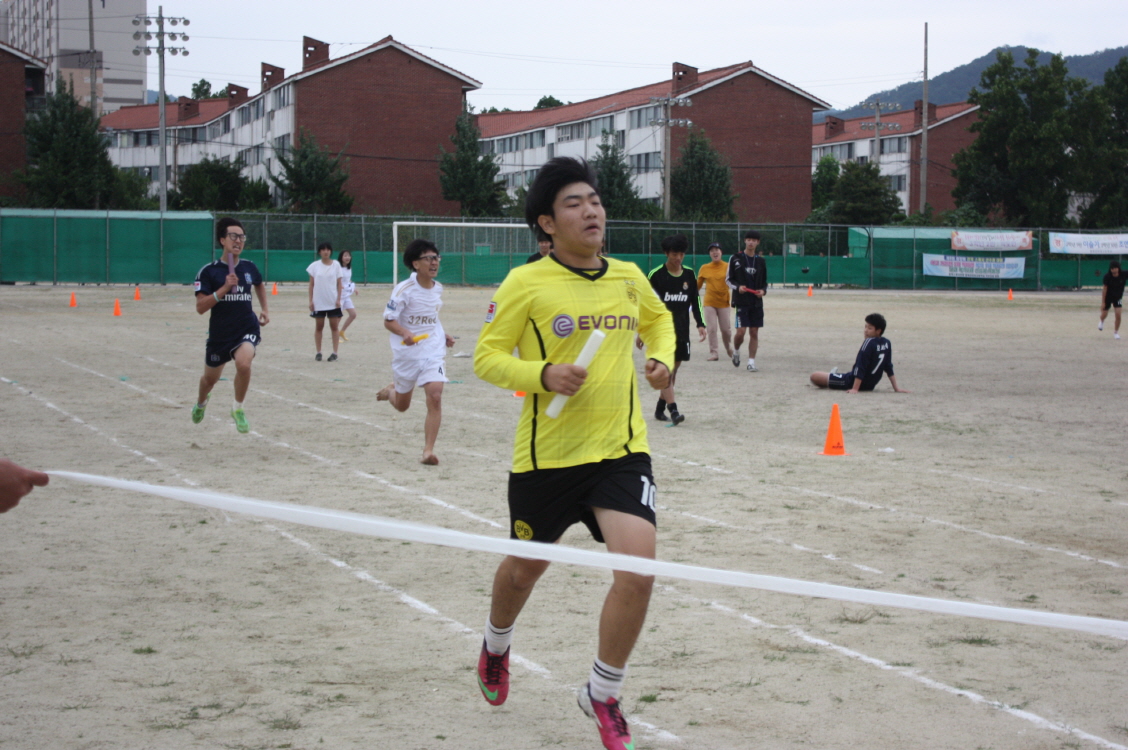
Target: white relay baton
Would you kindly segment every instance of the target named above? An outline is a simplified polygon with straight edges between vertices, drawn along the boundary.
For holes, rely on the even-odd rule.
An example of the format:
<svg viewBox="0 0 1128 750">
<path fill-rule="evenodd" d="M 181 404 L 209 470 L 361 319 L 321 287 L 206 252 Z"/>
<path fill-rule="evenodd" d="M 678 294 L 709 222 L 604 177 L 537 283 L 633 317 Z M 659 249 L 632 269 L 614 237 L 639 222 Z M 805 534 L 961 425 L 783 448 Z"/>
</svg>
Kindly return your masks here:
<svg viewBox="0 0 1128 750">
<path fill-rule="evenodd" d="M 590 364 L 605 338 L 605 334 L 600 330 L 593 330 L 577 358 L 574 364 L 586 369 Z M 557 418 L 570 397 L 557 392 L 544 414 L 551 418 Z"/>
</svg>

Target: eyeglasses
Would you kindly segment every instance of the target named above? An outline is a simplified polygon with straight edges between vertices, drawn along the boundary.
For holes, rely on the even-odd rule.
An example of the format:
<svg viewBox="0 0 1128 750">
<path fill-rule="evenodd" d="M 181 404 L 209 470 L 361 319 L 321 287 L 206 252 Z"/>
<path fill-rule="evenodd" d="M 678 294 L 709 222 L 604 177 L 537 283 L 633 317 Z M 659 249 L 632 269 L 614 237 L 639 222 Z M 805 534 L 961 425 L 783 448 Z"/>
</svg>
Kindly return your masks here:
<svg viewBox="0 0 1128 750">
<path fill-rule="evenodd" d="M 437 262 L 441 260 L 440 256 L 436 255 L 428 255 L 424 256 L 420 256 L 417 260 L 428 262 Z"/>
<path fill-rule="evenodd" d="M 247 238 L 245 234 L 229 233 L 226 236 L 229 240 L 237 242 L 245 242 Z"/>
</svg>

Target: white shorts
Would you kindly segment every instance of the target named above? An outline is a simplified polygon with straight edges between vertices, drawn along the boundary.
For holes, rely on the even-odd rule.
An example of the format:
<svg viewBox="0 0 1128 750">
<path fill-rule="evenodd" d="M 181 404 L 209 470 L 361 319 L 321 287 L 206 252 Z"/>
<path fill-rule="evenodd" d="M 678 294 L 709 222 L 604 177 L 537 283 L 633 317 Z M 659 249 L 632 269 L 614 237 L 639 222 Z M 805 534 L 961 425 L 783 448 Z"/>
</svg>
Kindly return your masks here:
<svg viewBox="0 0 1128 750">
<path fill-rule="evenodd" d="M 342 296 L 341 305 L 341 310 L 352 309 L 356 309 L 351 299 L 351 296 Z"/>
<path fill-rule="evenodd" d="M 392 367 L 393 371 L 395 388 L 397 393 L 410 393 L 416 386 L 420 386 L 433 382 L 445 383 L 449 381 L 445 374 L 445 358 L 434 358 L 432 359 L 393 359 Z"/>
</svg>

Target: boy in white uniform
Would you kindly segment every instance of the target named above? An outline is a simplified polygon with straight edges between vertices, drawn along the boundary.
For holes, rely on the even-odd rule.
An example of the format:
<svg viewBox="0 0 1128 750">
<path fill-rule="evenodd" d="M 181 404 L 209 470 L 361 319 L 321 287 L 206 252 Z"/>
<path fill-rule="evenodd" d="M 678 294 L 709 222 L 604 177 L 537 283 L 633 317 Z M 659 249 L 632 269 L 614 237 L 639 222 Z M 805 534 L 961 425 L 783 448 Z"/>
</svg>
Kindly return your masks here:
<svg viewBox="0 0 1128 750">
<path fill-rule="evenodd" d="M 440 254 L 436 246 L 428 240 L 418 239 L 410 243 L 404 253 L 404 264 L 414 271 L 409 278 L 395 287 L 384 313 L 384 325 L 390 333 L 390 343 L 392 348 L 394 381 L 379 392 L 378 401 L 388 400 L 397 411 L 404 412 L 409 408 L 414 388 L 420 384 L 426 395 L 425 443 L 421 464 L 437 465 L 440 461 L 433 451 L 441 420 L 441 397 L 444 383 L 449 381 L 445 375 L 445 348 L 453 346 L 455 339 L 445 333 L 437 315 L 441 306 L 442 286 L 436 279 L 439 268 Z"/>
</svg>

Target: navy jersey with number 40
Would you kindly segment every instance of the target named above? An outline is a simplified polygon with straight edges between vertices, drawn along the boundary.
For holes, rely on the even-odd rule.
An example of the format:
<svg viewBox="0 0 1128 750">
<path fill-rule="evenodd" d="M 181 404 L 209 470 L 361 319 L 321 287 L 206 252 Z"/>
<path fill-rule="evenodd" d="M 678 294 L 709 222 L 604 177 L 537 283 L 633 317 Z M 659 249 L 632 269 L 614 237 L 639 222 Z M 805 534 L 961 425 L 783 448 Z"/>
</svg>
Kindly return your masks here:
<svg viewBox="0 0 1128 750">
<path fill-rule="evenodd" d="M 233 288 L 212 308 L 209 325 L 209 342 L 224 342 L 243 338 L 248 333 L 260 333 L 259 321 L 252 308 L 252 287 L 262 284 L 263 280 L 256 265 L 252 261 L 240 260 L 236 266 L 235 271 L 240 284 Z M 221 259 L 200 268 L 195 280 L 195 292 L 211 295 L 223 287 L 229 271 L 227 263 Z"/>
<path fill-rule="evenodd" d="M 866 391 L 873 390 L 881 379 L 883 373 L 894 376 L 890 341 L 884 337 L 866 338 L 857 355 L 853 370 L 853 374 L 856 379 L 860 378 L 862 382 L 860 390 Z"/>
</svg>

